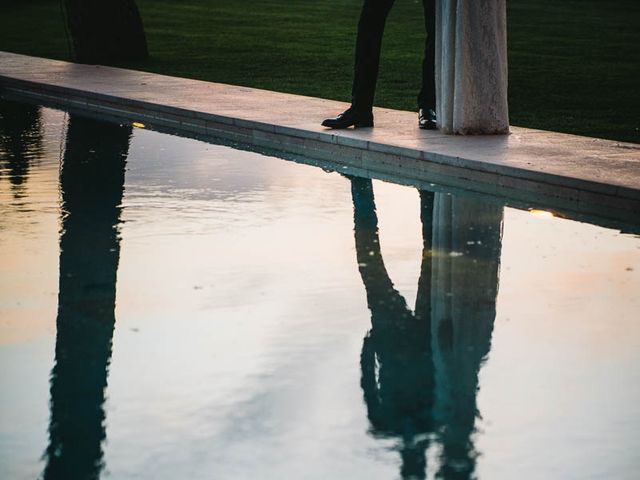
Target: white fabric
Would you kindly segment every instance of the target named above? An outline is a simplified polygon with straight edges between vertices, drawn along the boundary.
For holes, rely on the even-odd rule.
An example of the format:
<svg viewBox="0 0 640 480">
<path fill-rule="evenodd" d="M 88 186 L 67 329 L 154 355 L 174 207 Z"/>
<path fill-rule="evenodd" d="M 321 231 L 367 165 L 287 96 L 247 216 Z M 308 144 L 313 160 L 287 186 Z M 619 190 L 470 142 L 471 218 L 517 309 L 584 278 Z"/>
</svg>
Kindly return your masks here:
<svg viewBox="0 0 640 480">
<path fill-rule="evenodd" d="M 508 133 L 509 127 L 507 99 L 507 45 L 506 22 L 506 0 L 436 0 L 436 51 L 435 70 L 437 115 L 439 128 L 447 134 L 495 134 Z"/>
</svg>

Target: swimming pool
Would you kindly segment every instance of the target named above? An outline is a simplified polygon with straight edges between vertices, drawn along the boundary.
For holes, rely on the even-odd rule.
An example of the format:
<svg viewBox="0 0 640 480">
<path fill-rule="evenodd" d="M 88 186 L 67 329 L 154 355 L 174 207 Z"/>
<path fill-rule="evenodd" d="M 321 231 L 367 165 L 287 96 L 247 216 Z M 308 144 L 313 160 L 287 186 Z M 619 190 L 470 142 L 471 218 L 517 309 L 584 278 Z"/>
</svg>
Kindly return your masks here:
<svg viewBox="0 0 640 480">
<path fill-rule="evenodd" d="M 421 478 L 632 479 L 640 465 L 640 240 L 639 236 L 560 217 L 544 210 L 506 207 L 507 201 L 443 188 L 417 189 L 232 148 L 24 104 L 3 101 L 0 182 L 0 478 L 252 478 L 358 479 Z"/>
</svg>

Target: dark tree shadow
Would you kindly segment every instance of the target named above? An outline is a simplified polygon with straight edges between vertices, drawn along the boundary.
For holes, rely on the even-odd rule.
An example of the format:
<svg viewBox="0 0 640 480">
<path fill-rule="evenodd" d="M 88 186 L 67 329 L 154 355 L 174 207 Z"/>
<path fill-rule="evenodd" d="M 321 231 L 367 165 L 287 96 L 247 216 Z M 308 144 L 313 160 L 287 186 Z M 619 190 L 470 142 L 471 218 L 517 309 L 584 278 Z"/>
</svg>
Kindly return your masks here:
<svg viewBox="0 0 640 480">
<path fill-rule="evenodd" d="M 43 129 L 41 119 L 41 107 L 23 103 L 0 99 L 0 174 L 6 174 L 11 184 L 12 192 L 15 199 L 23 198 L 25 194 L 25 187 L 31 165 L 42 157 L 43 149 Z"/>
<path fill-rule="evenodd" d="M 60 267 L 55 364 L 51 374 L 49 444 L 45 454 L 46 465 L 42 476 L 46 479 L 94 479 L 99 477 L 103 462 L 102 443 L 105 437 L 105 419 L 104 404 L 115 319 L 116 276 L 120 252 L 118 230 L 124 186 L 125 165 L 132 128 L 100 121 L 70 116 L 60 178 L 62 197 L 62 225 L 60 239 Z"/>
<path fill-rule="evenodd" d="M 469 201 L 470 214 L 462 220 L 446 221 L 449 196 L 420 191 L 423 250 L 416 305 L 412 313 L 401 294 L 395 289 L 384 264 L 380 248 L 377 216 L 371 180 L 350 176 L 354 212 L 356 253 L 359 269 L 365 288 L 372 326 L 364 339 L 361 357 L 361 382 L 372 434 L 377 437 L 398 439 L 400 443 L 402 479 L 426 479 L 426 451 L 432 441 L 439 442 L 442 453 L 437 477 L 450 479 L 471 478 L 475 467 L 475 454 L 472 439 L 477 411 L 475 402 L 478 372 L 483 358 L 488 353 L 495 311 L 500 245 L 502 209 Z M 458 288 L 464 300 L 450 299 L 449 292 Z M 443 308 L 442 299 L 450 300 L 453 312 Z M 454 248 L 460 240 L 465 244 L 460 256 Z M 474 248 L 464 238 L 475 238 L 478 248 Z M 480 315 L 468 306 L 482 304 Z M 483 276 L 472 286 L 476 273 Z M 478 266 L 464 273 L 470 264 Z M 466 236 L 459 230 L 466 230 L 472 234 Z"/>
</svg>

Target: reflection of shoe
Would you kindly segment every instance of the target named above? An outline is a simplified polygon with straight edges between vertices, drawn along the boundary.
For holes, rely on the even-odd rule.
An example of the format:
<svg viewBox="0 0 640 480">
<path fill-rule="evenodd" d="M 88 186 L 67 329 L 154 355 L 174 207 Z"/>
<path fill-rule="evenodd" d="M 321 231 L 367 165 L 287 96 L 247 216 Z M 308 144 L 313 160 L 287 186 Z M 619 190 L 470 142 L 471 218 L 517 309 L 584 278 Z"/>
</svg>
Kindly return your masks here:
<svg viewBox="0 0 640 480">
<path fill-rule="evenodd" d="M 357 128 L 362 127 L 374 127 L 372 111 L 363 113 L 355 110 L 351 107 L 344 112 L 333 118 L 326 119 L 322 122 L 322 126 L 328 127 L 334 129 L 343 129 L 352 126 Z"/>
<path fill-rule="evenodd" d="M 433 130 L 437 129 L 436 119 L 436 115 L 434 110 L 430 108 L 419 108 L 419 129 Z"/>
</svg>

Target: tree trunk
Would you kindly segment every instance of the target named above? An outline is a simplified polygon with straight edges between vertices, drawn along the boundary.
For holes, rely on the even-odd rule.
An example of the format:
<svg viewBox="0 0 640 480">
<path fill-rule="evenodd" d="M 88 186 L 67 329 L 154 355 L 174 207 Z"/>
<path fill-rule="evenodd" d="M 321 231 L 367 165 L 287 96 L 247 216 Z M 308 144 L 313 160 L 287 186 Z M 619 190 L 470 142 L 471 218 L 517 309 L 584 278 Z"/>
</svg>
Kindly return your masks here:
<svg viewBox="0 0 640 480">
<path fill-rule="evenodd" d="M 135 0 L 64 0 L 67 26 L 70 34 L 75 54 L 75 60 L 82 63 L 103 64 L 115 64 L 128 61 L 142 60 L 148 57 L 146 39 L 142 22 Z"/>
</svg>

